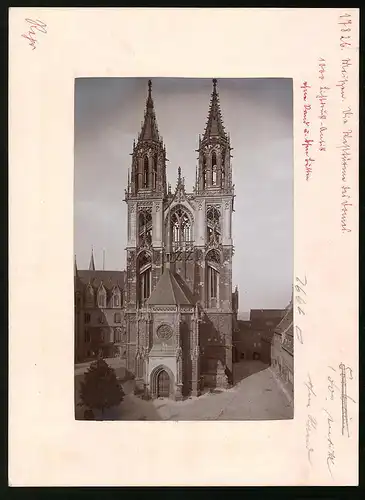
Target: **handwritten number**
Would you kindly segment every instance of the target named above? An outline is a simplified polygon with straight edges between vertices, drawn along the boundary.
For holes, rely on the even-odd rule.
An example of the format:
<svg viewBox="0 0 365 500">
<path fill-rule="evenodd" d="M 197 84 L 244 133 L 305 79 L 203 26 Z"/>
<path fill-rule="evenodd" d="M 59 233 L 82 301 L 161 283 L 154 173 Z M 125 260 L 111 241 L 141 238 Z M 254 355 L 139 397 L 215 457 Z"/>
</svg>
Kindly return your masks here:
<svg viewBox="0 0 365 500">
<path fill-rule="evenodd" d="M 306 304 L 306 303 L 300 296 L 296 296 L 296 301 L 300 304 Z"/>
<path fill-rule="evenodd" d="M 297 309 L 300 315 L 305 315 L 305 311 L 304 313 L 303 309 L 301 309 L 298 305 Z"/>
<path fill-rule="evenodd" d="M 303 288 L 298 285 L 295 285 L 295 288 L 298 293 L 304 293 L 302 294 L 306 295 L 305 289 L 304 291 Z"/>
<path fill-rule="evenodd" d="M 303 344 L 302 331 L 302 330 L 297 324 L 295 327 L 296 332 L 296 336 L 300 343 Z"/>
<path fill-rule="evenodd" d="M 298 281 L 302 286 L 306 286 L 307 282 L 307 279 L 305 275 L 304 279 L 305 281 L 303 282 L 300 278 L 296 277 L 296 281 Z"/>
</svg>

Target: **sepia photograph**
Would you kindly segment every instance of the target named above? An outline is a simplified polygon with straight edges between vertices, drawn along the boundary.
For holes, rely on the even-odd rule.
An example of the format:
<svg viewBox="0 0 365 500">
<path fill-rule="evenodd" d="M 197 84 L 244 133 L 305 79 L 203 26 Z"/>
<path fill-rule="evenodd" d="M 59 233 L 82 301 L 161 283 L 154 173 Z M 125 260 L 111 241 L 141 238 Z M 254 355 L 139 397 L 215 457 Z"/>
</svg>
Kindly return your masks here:
<svg viewBox="0 0 365 500">
<path fill-rule="evenodd" d="M 74 344 L 75 419 L 80 420 L 284 420 L 293 418 L 294 404 L 293 300 L 293 84 L 290 78 L 93 78 L 75 78 L 74 163 Z"/>
</svg>

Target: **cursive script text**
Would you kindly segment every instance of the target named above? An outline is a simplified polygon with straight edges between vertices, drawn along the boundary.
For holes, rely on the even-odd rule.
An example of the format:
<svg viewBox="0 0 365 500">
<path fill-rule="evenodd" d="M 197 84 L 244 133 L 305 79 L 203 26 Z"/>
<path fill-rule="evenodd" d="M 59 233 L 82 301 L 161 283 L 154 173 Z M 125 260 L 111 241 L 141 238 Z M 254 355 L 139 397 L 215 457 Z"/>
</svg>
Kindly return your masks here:
<svg viewBox="0 0 365 500">
<path fill-rule="evenodd" d="M 45 34 L 47 33 L 47 25 L 42 21 L 38 19 L 34 20 L 28 18 L 24 20 L 30 25 L 29 29 L 25 34 L 24 32 L 21 36 L 29 41 L 29 45 L 32 47 L 32 51 L 36 49 L 36 44 L 39 43 L 36 37 L 38 32 Z"/>
<path fill-rule="evenodd" d="M 312 108 L 310 103 L 308 101 L 308 90 L 311 88 L 306 81 L 302 84 L 301 88 L 303 91 L 303 103 L 304 101 L 303 110 L 304 138 L 302 145 L 304 149 L 305 161 L 304 168 L 305 166 L 305 177 L 307 181 L 310 179 L 312 171 L 312 165 L 315 160 L 311 157 L 310 150 L 313 146 L 314 141 L 310 138 L 311 122 L 309 119 L 309 115 Z"/>
</svg>

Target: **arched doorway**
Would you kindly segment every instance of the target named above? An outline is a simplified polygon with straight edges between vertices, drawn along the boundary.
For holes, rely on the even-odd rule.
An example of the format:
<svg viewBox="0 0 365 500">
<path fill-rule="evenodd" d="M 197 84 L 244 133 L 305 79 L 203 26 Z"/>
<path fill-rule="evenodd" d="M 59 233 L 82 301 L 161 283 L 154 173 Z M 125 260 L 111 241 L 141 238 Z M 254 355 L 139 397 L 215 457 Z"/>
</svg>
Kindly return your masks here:
<svg viewBox="0 0 365 500">
<path fill-rule="evenodd" d="M 169 397 L 170 393 L 170 379 L 168 374 L 165 370 L 161 370 L 158 374 L 157 379 L 157 397 Z"/>
</svg>

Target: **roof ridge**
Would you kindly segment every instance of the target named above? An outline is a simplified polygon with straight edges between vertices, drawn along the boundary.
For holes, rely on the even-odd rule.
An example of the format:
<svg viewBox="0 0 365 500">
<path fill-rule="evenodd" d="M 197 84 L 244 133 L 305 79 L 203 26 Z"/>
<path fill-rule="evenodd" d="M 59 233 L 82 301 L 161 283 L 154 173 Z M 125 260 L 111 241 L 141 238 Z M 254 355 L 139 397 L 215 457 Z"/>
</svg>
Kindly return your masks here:
<svg viewBox="0 0 365 500">
<path fill-rule="evenodd" d="M 168 268 L 166 268 L 167 273 L 169 277 L 169 284 L 171 288 L 172 294 L 173 297 L 176 304 L 177 304 L 177 299 L 174 288 L 172 280 L 173 279 L 173 275 L 170 269 Z"/>
</svg>

